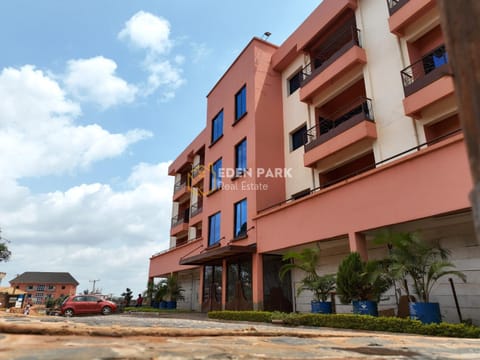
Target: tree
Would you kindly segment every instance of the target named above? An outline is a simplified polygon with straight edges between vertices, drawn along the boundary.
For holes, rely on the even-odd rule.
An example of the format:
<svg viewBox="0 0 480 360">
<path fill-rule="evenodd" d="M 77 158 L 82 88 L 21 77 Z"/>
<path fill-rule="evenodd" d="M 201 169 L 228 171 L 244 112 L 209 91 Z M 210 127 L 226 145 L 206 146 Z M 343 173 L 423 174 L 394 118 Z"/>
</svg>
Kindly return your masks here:
<svg viewBox="0 0 480 360">
<path fill-rule="evenodd" d="M 130 288 L 126 288 L 126 291 L 120 295 L 123 297 L 124 297 L 125 305 L 128 307 L 132 299 L 133 295 L 133 294 Z"/>
<path fill-rule="evenodd" d="M 11 251 L 8 248 L 7 244 L 8 240 L 7 240 L 4 242 L 2 241 L 1 230 L 0 228 L 0 262 L 4 261 L 5 262 L 9 260 L 11 255 Z"/>
<path fill-rule="evenodd" d="M 415 292 L 418 295 L 421 302 L 429 302 L 432 289 L 435 284 L 440 278 L 448 275 L 452 275 L 457 277 L 464 282 L 466 281 L 466 275 L 455 269 L 455 265 L 449 261 L 450 251 L 441 247 L 437 244 L 430 244 L 422 240 L 418 233 L 385 231 L 378 234 L 376 238 L 376 242 L 389 244 L 391 248 L 390 253 L 390 261 L 389 270 L 394 279 L 398 279 L 402 280 L 409 276 L 412 279 Z"/>
<path fill-rule="evenodd" d="M 299 269 L 305 272 L 305 277 L 300 281 L 300 286 L 297 290 L 297 296 L 301 294 L 304 290 L 311 291 L 316 302 L 326 302 L 328 298 L 329 293 L 335 289 L 335 275 L 329 274 L 321 276 L 317 273 L 316 268 L 318 262 L 320 251 L 318 248 L 306 248 L 299 252 L 291 251 L 285 254 L 282 259 L 284 261 L 292 261 L 281 266 L 279 275 L 282 280 L 287 272 L 291 271 L 294 269 Z"/>
</svg>

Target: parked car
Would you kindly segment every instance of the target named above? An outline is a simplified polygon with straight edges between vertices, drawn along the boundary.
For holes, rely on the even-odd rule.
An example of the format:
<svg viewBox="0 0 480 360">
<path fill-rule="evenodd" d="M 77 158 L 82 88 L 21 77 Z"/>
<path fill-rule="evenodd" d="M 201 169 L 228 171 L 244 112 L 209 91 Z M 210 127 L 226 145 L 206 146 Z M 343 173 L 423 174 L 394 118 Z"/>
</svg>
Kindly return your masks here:
<svg viewBox="0 0 480 360">
<path fill-rule="evenodd" d="M 75 296 L 70 296 L 62 303 L 61 310 L 61 314 L 69 317 L 74 315 L 87 314 L 100 314 L 107 315 L 117 311 L 117 305 L 111 301 L 105 300 L 97 296 L 91 295 L 73 295 Z"/>
</svg>

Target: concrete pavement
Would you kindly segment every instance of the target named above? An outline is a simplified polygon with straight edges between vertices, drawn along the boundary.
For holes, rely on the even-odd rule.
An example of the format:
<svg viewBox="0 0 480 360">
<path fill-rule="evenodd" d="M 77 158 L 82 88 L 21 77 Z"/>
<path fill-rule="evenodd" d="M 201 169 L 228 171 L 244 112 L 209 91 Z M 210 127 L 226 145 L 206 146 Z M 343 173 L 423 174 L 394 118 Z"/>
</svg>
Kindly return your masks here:
<svg viewBox="0 0 480 360">
<path fill-rule="evenodd" d="M 38 317 L 2 314 L 0 318 L 0 359 L 480 359 L 480 339 L 458 339 L 331 329 L 295 328 L 256 323 L 211 321 L 195 314 L 189 317 L 183 313 L 180 318 L 156 316 L 121 315 L 78 317 L 67 319 L 60 317 Z"/>
</svg>

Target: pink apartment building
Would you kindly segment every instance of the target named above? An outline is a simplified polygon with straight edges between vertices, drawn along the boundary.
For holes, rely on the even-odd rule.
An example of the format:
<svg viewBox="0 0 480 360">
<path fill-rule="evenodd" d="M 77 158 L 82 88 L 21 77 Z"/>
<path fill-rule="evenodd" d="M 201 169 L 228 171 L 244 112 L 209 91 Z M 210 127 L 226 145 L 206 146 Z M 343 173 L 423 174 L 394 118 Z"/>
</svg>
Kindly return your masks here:
<svg viewBox="0 0 480 360">
<path fill-rule="evenodd" d="M 350 251 L 358 251 L 366 258 L 388 257 L 388 248 L 372 243 L 376 231 L 386 228 L 405 231 L 421 231 L 424 241 L 436 241 L 452 251 L 452 260 L 468 277 L 467 283 L 455 284 L 463 316 L 479 323 L 480 247 L 476 241 L 468 195 L 472 185 L 451 74 L 435 0 L 324 0 L 314 11 L 279 47 L 256 38 L 250 42 L 208 94 L 206 127 L 170 166 L 169 174 L 175 177 L 170 248 L 151 257 L 148 277 L 152 280 L 175 272 L 186 291 L 186 300 L 179 307 L 200 311 L 219 309 L 251 309 L 309 311 L 310 297 L 306 292 L 297 298 L 294 290 L 302 275 L 298 272 L 280 282 L 278 275 L 282 253 L 316 245 L 322 250 L 319 273 L 334 273 L 341 261 Z M 458 321 L 449 283 L 446 279 L 435 288 L 433 301 L 440 301 L 444 319 Z M 393 288 L 379 305 L 384 308 L 394 307 L 398 294 Z M 351 308 L 337 302 L 336 312 L 349 312 Z"/>
</svg>

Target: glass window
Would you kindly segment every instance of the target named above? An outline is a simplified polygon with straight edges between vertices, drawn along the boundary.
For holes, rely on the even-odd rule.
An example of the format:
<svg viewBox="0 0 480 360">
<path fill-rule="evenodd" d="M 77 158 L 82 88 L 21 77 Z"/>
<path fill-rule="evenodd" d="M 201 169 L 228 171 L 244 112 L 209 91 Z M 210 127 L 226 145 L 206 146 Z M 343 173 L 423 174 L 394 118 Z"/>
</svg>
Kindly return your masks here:
<svg viewBox="0 0 480 360">
<path fill-rule="evenodd" d="M 236 259 L 228 261 L 227 266 L 228 271 L 227 274 L 227 302 L 235 301 L 235 299 L 243 299 L 248 302 L 252 302 L 252 264 L 251 257 Z"/>
<path fill-rule="evenodd" d="M 244 199 L 239 202 L 235 203 L 234 208 L 235 217 L 234 224 L 234 236 L 235 238 L 239 237 L 244 236 L 246 235 L 247 227 L 247 199 Z"/>
<path fill-rule="evenodd" d="M 302 70 L 300 70 L 292 76 L 288 81 L 288 91 L 289 95 L 293 93 L 299 88 L 300 88 L 302 76 Z"/>
<path fill-rule="evenodd" d="M 292 151 L 304 145 L 306 141 L 307 131 L 306 125 L 304 125 L 292 133 L 291 134 L 291 147 Z"/>
<path fill-rule="evenodd" d="M 212 191 L 221 188 L 222 184 L 221 171 L 222 173 L 222 159 L 220 158 L 214 163 L 210 166 L 210 177 L 209 190 Z"/>
<path fill-rule="evenodd" d="M 211 142 L 213 143 L 219 139 L 223 134 L 223 109 L 212 121 L 212 140 Z"/>
<path fill-rule="evenodd" d="M 247 110 L 246 101 L 246 85 L 242 87 L 242 89 L 236 94 L 235 99 L 235 121 L 239 120 L 242 116 L 246 114 Z"/>
<path fill-rule="evenodd" d="M 235 161 L 236 175 L 238 176 L 242 175 L 247 168 L 247 143 L 246 139 L 245 139 L 235 146 Z"/>
<path fill-rule="evenodd" d="M 209 246 L 211 246 L 219 242 L 220 240 L 220 230 L 221 214 L 222 213 L 218 212 L 217 213 L 209 217 L 209 243 L 208 241 Z"/>
</svg>

